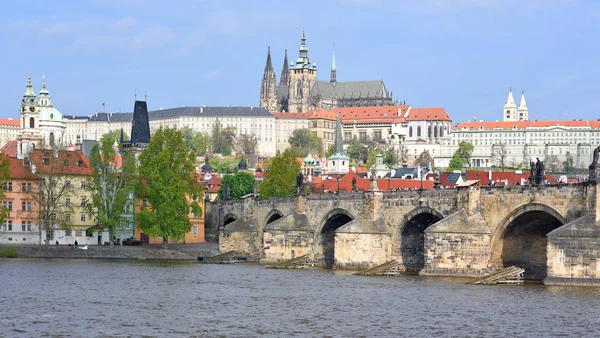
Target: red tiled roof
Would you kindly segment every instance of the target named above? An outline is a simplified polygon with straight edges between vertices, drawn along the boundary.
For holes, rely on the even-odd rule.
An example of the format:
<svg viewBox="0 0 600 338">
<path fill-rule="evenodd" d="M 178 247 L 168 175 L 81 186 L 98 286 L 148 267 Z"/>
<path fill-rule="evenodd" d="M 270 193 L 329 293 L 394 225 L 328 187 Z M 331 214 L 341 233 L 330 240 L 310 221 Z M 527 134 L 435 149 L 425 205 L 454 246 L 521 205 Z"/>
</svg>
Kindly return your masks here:
<svg viewBox="0 0 600 338">
<path fill-rule="evenodd" d="M 408 105 L 398 105 L 394 106 L 381 106 L 359 107 L 350 107 L 336 108 L 332 111 L 337 119 L 337 114 L 339 111 L 341 120 L 344 124 L 365 123 L 400 123 L 405 121 L 403 116 L 409 107 Z"/>
<path fill-rule="evenodd" d="M 10 157 L 10 179 L 29 179 L 33 180 L 39 178 L 34 174 L 32 173 L 30 169 L 23 166 L 23 160 L 19 160 L 14 157 Z"/>
<path fill-rule="evenodd" d="M 479 122 L 463 122 L 453 127 L 454 130 L 470 129 L 471 130 L 481 129 L 485 130 L 500 129 L 515 129 L 538 128 L 546 128 L 555 126 L 572 127 L 581 127 L 585 128 L 589 127 L 593 129 L 600 129 L 600 121 L 590 120 L 573 121 L 565 120 L 549 120 L 547 121 L 515 121 Z"/>
<path fill-rule="evenodd" d="M 221 181 L 221 178 L 219 174 L 212 174 L 211 177 L 207 183 L 209 186 L 212 185 L 220 185 Z"/>
<path fill-rule="evenodd" d="M 377 182 L 378 189 L 382 191 L 387 191 L 389 186 L 389 190 L 408 189 L 420 189 L 421 185 L 421 180 L 395 179 L 389 179 L 389 183 L 387 178 L 379 178 Z M 371 183 L 369 179 L 365 178 L 360 178 L 354 171 L 350 171 L 340 178 L 339 185 L 339 190 L 350 192 L 352 191 L 352 182 L 353 178 L 356 178 L 356 188 L 360 191 L 369 191 Z M 322 187 L 324 187 L 327 192 L 338 192 L 338 181 L 335 179 L 322 180 L 321 182 L 317 182 L 313 179 L 312 184 Z M 423 189 L 434 189 L 434 181 L 424 181 L 422 183 Z"/>
<path fill-rule="evenodd" d="M 19 120 L 15 120 L 7 118 L 0 118 L 0 125 L 6 125 L 18 127 L 20 126 L 20 122 Z"/>
<path fill-rule="evenodd" d="M 496 182 L 496 185 L 506 185 L 506 180 L 508 183 L 507 185 L 514 185 L 529 184 L 530 172 L 515 173 L 517 172 L 492 172 L 492 181 Z M 468 180 L 479 180 L 481 186 L 486 186 L 490 183 L 489 176 L 489 172 L 483 171 L 468 171 L 466 175 Z M 545 179 L 551 183 L 549 184 L 558 184 L 558 180 L 554 176 L 550 174 L 546 174 Z"/>
<path fill-rule="evenodd" d="M 272 114 L 278 119 L 325 119 L 333 121 L 337 119 L 337 115 L 330 111 L 325 110 L 318 108 L 320 109 L 315 109 L 304 112 L 299 113 L 295 113 L 273 112 Z"/>
<path fill-rule="evenodd" d="M 211 186 L 208 188 L 208 192 L 211 193 L 217 193 L 220 188 L 220 185 L 213 185 L 215 186 Z"/>
<path fill-rule="evenodd" d="M 16 155 L 18 151 L 18 141 L 16 140 L 10 140 L 1 148 L 0 149 L 0 153 L 4 153 L 10 157 L 16 157 Z"/>
<path fill-rule="evenodd" d="M 34 149 L 32 157 L 32 161 L 36 166 L 36 170 L 40 173 L 51 172 L 59 174 L 78 175 L 92 175 L 92 169 L 88 160 L 81 150 L 68 151 L 66 150 L 58 150 L 58 158 L 54 158 L 54 154 L 52 150 L 38 149 Z"/>
<path fill-rule="evenodd" d="M 419 121 L 427 120 L 440 121 L 451 121 L 450 117 L 449 117 L 444 108 L 441 107 L 437 108 L 411 108 L 409 112 L 407 117 L 406 115 L 406 120 Z"/>
</svg>

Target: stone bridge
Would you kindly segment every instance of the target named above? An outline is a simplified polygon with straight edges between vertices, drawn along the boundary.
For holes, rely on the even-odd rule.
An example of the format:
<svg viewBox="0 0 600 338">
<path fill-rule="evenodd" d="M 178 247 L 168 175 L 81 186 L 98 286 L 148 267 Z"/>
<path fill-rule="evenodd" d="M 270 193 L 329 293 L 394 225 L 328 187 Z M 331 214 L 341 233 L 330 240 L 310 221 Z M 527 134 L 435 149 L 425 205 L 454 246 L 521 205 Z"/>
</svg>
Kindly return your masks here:
<svg viewBox="0 0 600 338">
<path fill-rule="evenodd" d="M 593 181 L 574 185 L 485 187 L 467 187 L 454 189 L 379 191 L 273 198 L 269 199 L 251 198 L 238 201 L 222 202 L 219 208 L 220 248 L 221 252 L 233 250 L 244 252 L 262 262 L 277 262 L 308 254 L 319 264 L 340 268 L 361 269 L 373 267 L 391 260 L 399 262 L 402 270 L 427 275 L 479 276 L 513 265 L 525 268 L 527 278 L 537 279 L 546 277 L 545 282 L 557 284 L 600 284 L 600 264 L 595 263 L 600 255 L 600 232 L 597 225 L 599 210 L 596 185 Z"/>
</svg>

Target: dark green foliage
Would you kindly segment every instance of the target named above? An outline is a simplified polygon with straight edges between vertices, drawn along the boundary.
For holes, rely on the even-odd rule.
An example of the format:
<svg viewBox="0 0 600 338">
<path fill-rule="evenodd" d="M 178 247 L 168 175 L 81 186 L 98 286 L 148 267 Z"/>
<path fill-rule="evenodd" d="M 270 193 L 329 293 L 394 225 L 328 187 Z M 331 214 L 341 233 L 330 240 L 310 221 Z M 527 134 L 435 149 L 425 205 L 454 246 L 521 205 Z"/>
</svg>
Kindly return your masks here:
<svg viewBox="0 0 600 338">
<path fill-rule="evenodd" d="M 162 236 L 165 248 L 169 239 L 182 240 L 186 232 L 190 231 L 192 225 L 188 216 L 191 211 L 201 215 L 201 208 L 198 202 L 203 200 L 203 188 L 197 181 L 197 175 L 195 171 L 195 155 L 184 142 L 181 132 L 176 129 L 164 128 L 160 127 L 153 136 L 148 146 L 139 157 L 140 166 L 139 170 L 141 182 L 138 186 L 138 196 L 147 199 L 148 204 L 143 206 L 137 216 L 140 228 L 147 234 L 151 236 Z"/>
<path fill-rule="evenodd" d="M 213 127 L 211 136 L 212 150 L 215 153 L 221 154 L 226 156 L 231 155 L 236 135 L 236 128 L 231 126 L 223 128 L 219 120 L 217 119 Z"/>
<path fill-rule="evenodd" d="M 278 152 L 275 157 L 265 161 L 265 173 L 264 180 L 260 185 L 260 196 L 264 198 L 269 198 L 275 196 L 293 196 L 296 191 L 296 177 L 300 171 L 301 167 L 292 151 L 287 150 L 282 154 Z"/>
<path fill-rule="evenodd" d="M 299 157 L 306 157 L 308 153 L 309 153 L 321 156 L 323 152 L 323 146 L 322 139 L 316 135 L 313 134 L 308 128 L 303 128 L 294 130 L 288 141 L 290 145 L 294 148 L 298 149 Z"/>
<path fill-rule="evenodd" d="M 223 196 L 229 184 L 231 190 L 230 197 L 231 200 L 236 200 L 242 197 L 254 192 L 254 176 L 248 172 L 240 171 L 233 175 L 226 175 L 222 177 L 220 187 L 218 194 L 219 200 L 223 200 Z"/>
<path fill-rule="evenodd" d="M 181 131 L 185 144 L 198 156 L 204 156 L 208 151 L 211 144 L 211 139 L 206 133 L 198 132 L 188 127 L 183 127 Z"/>
</svg>

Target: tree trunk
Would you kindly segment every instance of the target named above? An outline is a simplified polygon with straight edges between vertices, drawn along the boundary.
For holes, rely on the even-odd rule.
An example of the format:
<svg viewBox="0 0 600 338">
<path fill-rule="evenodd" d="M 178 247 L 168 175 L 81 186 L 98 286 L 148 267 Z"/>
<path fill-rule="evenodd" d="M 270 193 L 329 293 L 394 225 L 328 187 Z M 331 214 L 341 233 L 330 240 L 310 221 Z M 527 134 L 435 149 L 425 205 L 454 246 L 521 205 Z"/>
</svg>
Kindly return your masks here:
<svg viewBox="0 0 600 338">
<path fill-rule="evenodd" d="M 163 237 L 162 247 L 163 249 L 167 249 L 168 245 L 168 239 Z"/>
<path fill-rule="evenodd" d="M 114 235 L 114 231 L 111 227 L 111 229 L 109 229 L 109 243 L 111 249 L 114 245 L 113 241 Z"/>
</svg>

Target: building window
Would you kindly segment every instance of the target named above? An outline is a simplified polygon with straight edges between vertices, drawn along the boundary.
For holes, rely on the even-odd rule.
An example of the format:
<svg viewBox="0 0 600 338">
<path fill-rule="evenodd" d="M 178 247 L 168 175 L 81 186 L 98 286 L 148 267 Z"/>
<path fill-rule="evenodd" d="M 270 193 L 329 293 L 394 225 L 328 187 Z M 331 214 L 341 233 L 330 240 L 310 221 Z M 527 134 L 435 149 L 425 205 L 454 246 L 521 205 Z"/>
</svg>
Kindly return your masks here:
<svg viewBox="0 0 600 338">
<path fill-rule="evenodd" d="M 312 126 L 313 128 L 317 128 L 318 126 L 318 122 L 316 121 L 312 121 Z"/>
<path fill-rule="evenodd" d="M 7 182 L 5 186 L 5 191 L 12 192 L 13 187 L 13 183 L 11 182 Z"/>
<path fill-rule="evenodd" d="M 71 180 L 66 180 L 65 183 L 65 187 L 68 188 L 66 189 L 71 188 Z"/>
<path fill-rule="evenodd" d="M 84 197 L 81 201 L 81 207 L 85 207 L 87 203 L 86 199 Z"/>
<path fill-rule="evenodd" d="M 72 229 L 68 228 L 66 230 L 66 236 L 72 236 Z"/>
<path fill-rule="evenodd" d="M 32 202 L 27 202 L 23 201 L 22 204 L 22 211 L 31 211 L 32 206 Z"/>
<path fill-rule="evenodd" d="M 72 214 L 68 213 L 66 214 L 65 215 L 65 220 L 67 221 L 71 221 L 71 215 Z"/>
<path fill-rule="evenodd" d="M 65 203 L 66 206 L 71 206 L 71 200 L 70 198 L 66 198 Z"/>
<path fill-rule="evenodd" d="M 87 218 L 87 215 L 85 214 L 81 214 L 81 218 L 80 218 L 82 222 L 85 222 Z"/>
<path fill-rule="evenodd" d="M 81 188 L 84 189 L 86 188 L 87 184 L 85 180 L 82 180 L 81 183 Z"/>
<path fill-rule="evenodd" d="M 32 223 L 31 221 L 27 221 L 27 231 L 32 231 Z"/>
<path fill-rule="evenodd" d="M 26 222 L 23 221 L 21 225 L 22 232 L 25 232 L 26 230 Z"/>
<path fill-rule="evenodd" d="M 413 137 L 413 129 L 411 125 L 409 128 L 409 137 Z"/>
<path fill-rule="evenodd" d="M 3 208 L 10 210 L 8 211 L 12 211 L 12 205 L 13 205 L 12 201 L 4 201 L 2 202 Z"/>
<path fill-rule="evenodd" d="M 192 231 L 193 236 L 198 236 L 198 226 L 193 226 Z"/>
<path fill-rule="evenodd" d="M 13 221 L 11 220 L 5 220 L 3 223 L 4 232 L 5 231 L 12 231 L 13 229 Z"/>
<path fill-rule="evenodd" d="M 421 137 L 421 127 L 419 126 L 417 126 L 417 137 Z"/>
<path fill-rule="evenodd" d="M 30 183 L 22 183 L 21 186 L 21 191 L 24 192 L 31 192 L 32 186 L 32 184 Z"/>
</svg>

